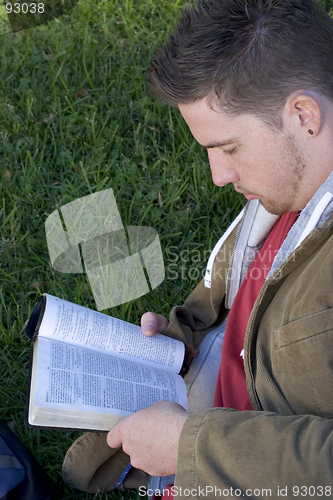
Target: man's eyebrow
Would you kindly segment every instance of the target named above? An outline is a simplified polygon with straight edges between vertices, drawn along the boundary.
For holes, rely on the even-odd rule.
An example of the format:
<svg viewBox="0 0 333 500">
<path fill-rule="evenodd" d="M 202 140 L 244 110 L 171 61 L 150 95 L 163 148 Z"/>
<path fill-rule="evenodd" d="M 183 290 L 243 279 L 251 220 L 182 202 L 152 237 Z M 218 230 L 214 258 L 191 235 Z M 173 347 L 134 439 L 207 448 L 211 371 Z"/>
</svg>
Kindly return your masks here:
<svg viewBox="0 0 333 500">
<path fill-rule="evenodd" d="M 205 149 L 209 149 L 217 147 L 222 147 L 233 144 L 236 142 L 238 142 L 238 138 L 231 138 L 224 141 L 218 142 L 214 142 L 210 144 L 206 145 L 200 145 Z"/>
</svg>

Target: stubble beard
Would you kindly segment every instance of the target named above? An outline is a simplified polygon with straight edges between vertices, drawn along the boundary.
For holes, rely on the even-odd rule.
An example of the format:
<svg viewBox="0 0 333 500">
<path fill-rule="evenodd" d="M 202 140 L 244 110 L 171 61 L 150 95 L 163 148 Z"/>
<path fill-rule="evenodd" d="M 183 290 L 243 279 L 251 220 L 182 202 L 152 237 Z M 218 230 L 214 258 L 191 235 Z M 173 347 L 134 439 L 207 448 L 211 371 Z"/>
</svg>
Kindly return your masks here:
<svg viewBox="0 0 333 500">
<path fill-rule="evenodd" d="M 299 193 L 305 167 L 305 163 L 302 155 L 296 143 L 294 136 L 288 133 L 283 139 L 281 147 L 282 157 L 285 158 L 285 161 L 289 161 L 290 167 L 290 187 L 287 194 L 278 201 L 263 199 L 258 198 L 260 202 L 268 212 L 274 215 L 283 215 L 283 214 L 294 210 L 295 198 L 296 200 Z"/>
</svg>

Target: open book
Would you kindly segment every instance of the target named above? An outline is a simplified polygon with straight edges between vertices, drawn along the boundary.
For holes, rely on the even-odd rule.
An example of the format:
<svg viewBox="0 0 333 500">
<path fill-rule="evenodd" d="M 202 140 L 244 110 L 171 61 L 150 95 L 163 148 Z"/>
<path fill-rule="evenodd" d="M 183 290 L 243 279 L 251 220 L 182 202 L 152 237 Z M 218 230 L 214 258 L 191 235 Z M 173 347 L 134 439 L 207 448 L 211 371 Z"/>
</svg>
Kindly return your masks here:
<svg viewBox="0 0 333 500">
<path fill-rule="evenodd" d="M 27 325 L 26 334 L 32 341 L 31 361 L 26 420 L 27 426 L 69 429 L 108 431 L 123 417 L 149 406 L 160 400 L 167 400 L 177 402 L 187 409 L 187 400 L 185 384 L 181 376 L 177 375 L 181 369 L 185 352 L 184 343 L 159 334 L 147 338 L 143 335 L 140 327 L 44 293 L 39 300 L 34 309 Z"/>
</svg>

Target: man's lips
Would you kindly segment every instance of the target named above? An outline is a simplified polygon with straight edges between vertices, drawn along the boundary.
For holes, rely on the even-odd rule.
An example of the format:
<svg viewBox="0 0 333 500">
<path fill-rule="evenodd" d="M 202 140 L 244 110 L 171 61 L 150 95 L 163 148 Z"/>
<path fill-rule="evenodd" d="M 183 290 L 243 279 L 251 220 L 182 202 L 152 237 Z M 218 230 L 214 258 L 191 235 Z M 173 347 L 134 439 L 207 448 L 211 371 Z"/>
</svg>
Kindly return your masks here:
<svg viewBox="0 0 333 500">
<path fill-rule="evenodd" d="M 245 197 L 246 199 L 250 201 L 256 199 L 258 199 L 258 196 L 253 194 L 242 193 Z"/>
<path fill-rule="evenodd" d="M 258 199 L 258 196 L 254 194 L 250 193 L 248 193 L 235 189 L 236 191 L 237 192 L 245 196 L 245 198 L 249 200 L 249 201 L 251 200 Z"/>
</svg>

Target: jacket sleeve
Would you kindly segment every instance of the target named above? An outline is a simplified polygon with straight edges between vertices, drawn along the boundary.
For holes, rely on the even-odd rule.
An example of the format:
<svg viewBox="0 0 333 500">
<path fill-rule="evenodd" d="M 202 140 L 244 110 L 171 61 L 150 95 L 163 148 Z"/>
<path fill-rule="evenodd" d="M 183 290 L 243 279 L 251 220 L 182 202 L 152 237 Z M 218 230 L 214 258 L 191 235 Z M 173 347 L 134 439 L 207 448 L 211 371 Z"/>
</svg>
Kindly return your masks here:
<svg viewBox="0 0 333 500">
<path fill-rule="evenodd" d="M 284 416 L 270 412 L 248 411 L 244 412 L 222 408 L 214 408 L 191 415 L 185 423 L 180 437 L 177 472 L 174 489 L 180 498 L 220 498 L 236 496 L 259 499 L 276 498 L 283 496 L 287 498 L 333 498 L 333 420 L 307 415 L 298 415 Z"/>
</svg>

